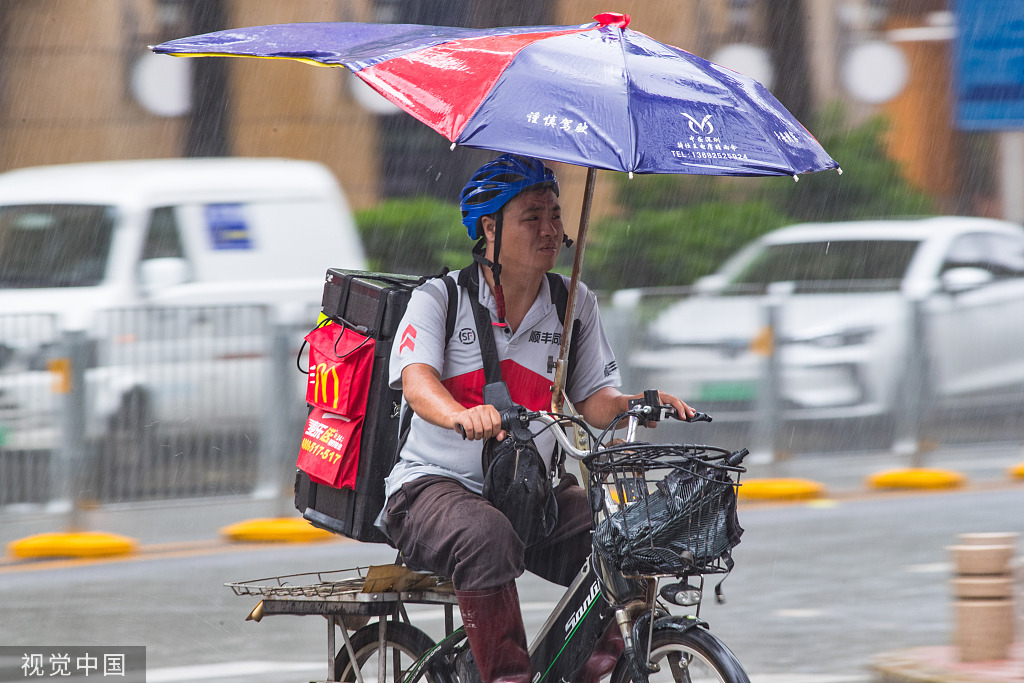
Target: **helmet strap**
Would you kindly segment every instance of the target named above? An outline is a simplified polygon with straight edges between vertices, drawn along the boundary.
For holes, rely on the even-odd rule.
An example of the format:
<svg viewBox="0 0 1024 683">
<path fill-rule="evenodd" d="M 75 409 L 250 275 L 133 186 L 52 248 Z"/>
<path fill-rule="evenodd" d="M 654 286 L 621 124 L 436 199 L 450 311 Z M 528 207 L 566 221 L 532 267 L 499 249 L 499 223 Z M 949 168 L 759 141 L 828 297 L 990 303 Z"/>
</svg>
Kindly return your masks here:
<svg viewBox="0 0 1024 683">
<path fill-rule="evenodd" d="M 503 208 L 496 213 L 495 220 L 495 235 L 493 255 L 493 262 L 484 256 L 486 245 L 486 238 L 481 238 L 473 248 L 473 260 L 491 270 L 495 285 L 494 290 L 498 319 L 496 326 L 503 327 L 508 326 L 505 317 L 505 304 L 502 286 L 500 281 L 501 267 L 499 260 L 501 241 L 503 217 Z"/>
</svg>

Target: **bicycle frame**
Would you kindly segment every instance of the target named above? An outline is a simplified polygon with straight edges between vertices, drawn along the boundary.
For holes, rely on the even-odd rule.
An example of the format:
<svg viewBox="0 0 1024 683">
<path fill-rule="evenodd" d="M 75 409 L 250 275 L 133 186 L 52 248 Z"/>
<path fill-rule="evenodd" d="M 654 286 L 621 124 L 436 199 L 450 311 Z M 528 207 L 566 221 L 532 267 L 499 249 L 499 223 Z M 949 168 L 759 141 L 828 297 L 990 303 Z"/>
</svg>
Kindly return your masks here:
<svg viewBox="0 0 1024 683">
<path fill-rule="evenodd" d="M 529 649 L 531 664 L 535 675 L 532 683 L 568 680 L 571 674 L 582 666 L 605 631 L 614 620 L 614 610 L 602 594 L 602 583 L 593 568 L 589 560 L 574 580 L 541 628 Z"/>
</svg>

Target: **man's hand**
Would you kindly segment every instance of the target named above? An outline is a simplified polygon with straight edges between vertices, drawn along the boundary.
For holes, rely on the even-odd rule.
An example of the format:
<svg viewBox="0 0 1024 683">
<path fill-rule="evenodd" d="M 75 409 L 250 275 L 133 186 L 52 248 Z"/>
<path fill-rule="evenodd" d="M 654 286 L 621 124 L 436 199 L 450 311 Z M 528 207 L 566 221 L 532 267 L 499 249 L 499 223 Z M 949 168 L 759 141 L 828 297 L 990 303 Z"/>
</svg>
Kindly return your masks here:
<svg viewBox="0 0 1024 683">
<path fill-rule="evenodd" d="M 677 412 L 680 419 L 689 420 L 696 414 L 696 411 L 678 398 L 659 390 L 659 400 L 662 405 L 671 405 Z M 651 427 L 656 426 L 656 423 L 651 423 Z"/>
<path fill-rule="evenodd" d="M 505 439 L 505 433 L 501 426 L 501 416 L 497 409 L 489 404 L 486 404 L 463 410 L 451 416 L 451 428 L 463 434 L 464 438 L 471 440 L 480 440 L 495 436 L 499 441 Z"/>
<path fill-rule="evenodd" d="M 599 390 L 583 401 L 576 404 L 576 407 L 589 424 L 599 427 L 604 428 L 617 416 L 627 410 L 629 400 L 643 397 L 643 393 L 632 395 L 625 395 L 613 387 L 606 387 Z M 678 398 L 669 394 L 659 391 L 659 401 L 664 405 L 671 405 L 677 412 L 681 419 L 690 419 L 695 415 L 696 411 Z"/>
<path fill-rule="evenodd" d="M 501 429 L 501 415 L 495 407 L 486 404 L 467 409 L 455 400 L 443 385 L 438 372 L 427 364 L 411 364 L 402 371 L 403 388 L 405 399 L 417 415 L 433 425 L 453 430 L 460 433 L 467 439 L 480 440 L 495 436 L 500 440 L 505 439 L 505 432 Z"/>
<path fill-rule="evenodd" d="M 499 412 L 491 405 L 482 405 L 467 409 L 455 400 L 442 383 L 438 372 L 427 364 L 411 364 L 402 371 L 403 390 L 405 399 L 419 417 L 436 426 L 462 433 L 466 439 L 478 440 L 497 435 L 500 439 L 504 439 Z"/>
</svg>

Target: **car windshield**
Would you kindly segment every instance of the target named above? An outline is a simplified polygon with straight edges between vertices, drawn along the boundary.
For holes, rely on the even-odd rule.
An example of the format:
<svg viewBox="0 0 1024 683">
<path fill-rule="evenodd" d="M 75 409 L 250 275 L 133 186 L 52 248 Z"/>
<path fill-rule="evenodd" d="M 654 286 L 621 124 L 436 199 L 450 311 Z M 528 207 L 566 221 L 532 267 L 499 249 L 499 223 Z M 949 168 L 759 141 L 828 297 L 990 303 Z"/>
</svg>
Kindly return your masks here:
<svg viewBox="0 0 1024 683">
<path fill-rule="evenodd" d="M 768 284 L 776 282 L 793 282 L 797 291 L 813 291 L 898 290 L 903 277 L 920 242 L 915 240 L 853 240 L 831 241 L 822 240 L 817 242 L 774 244 L 760 250 L 728 277 L 730 289 L 741 290 L 763 290 Z"/>
<path fill-rule="evenodd" d="M 115 210 L 111 206 L 60 204 L 0 206 L 0 287 L 19 288 L 74 287 L 96 285 L 102 280 L 105 272 L 115 219 Z"/>
</svg>

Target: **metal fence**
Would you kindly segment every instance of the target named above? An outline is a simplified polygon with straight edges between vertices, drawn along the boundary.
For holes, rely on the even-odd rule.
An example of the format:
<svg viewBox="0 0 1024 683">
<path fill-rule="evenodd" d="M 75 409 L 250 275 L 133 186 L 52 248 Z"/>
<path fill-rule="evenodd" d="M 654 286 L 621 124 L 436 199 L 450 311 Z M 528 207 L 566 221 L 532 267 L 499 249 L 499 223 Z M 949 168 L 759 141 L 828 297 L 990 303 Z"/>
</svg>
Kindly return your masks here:
<svg viewBox="0 0 1024 683">
<path fill-rule="evenodd" d="M 920 466 L 928 452 L 942 444 L 1023 442 L 1024 432 L 1024 377 L 1017 377 L 1024 364 L 1024 345 L 1018 345 L 1017 358 L 993 359 L 971 392 L 958 390 L 969 382 L 956 375 L 957 358 L 984 355 L 983 341 L 965 334 L 963 343 L 949 338 L 949 299 L 905 297 L 894 285 L 845 283 L 842 292 L 781 284 L 764 290 L 710 296 L 685 287 L 622 291 L 602 300 L 602 313 L 626 388 L 658 387 L 715 416 L 715 423 L 702 433 L 710 439 L 731 438 L 737 445 L 750 446 L 757 459 L 770 460 L 804 452 L 840 452 L 887 451 L 906 457 L 909 465 Z M 855 306 L 870 312 L 856 315 Z"/>
<path fill-rule="evenodd" d="M 50 450 L 38 448 L 39 442 L 55 425 L 46 418 L 47 407 L 51 405 L 56 379 L 49 369 L 60 369 L 52 361 L 58 334 L 56 316 L 43 314 L 13 314 L 0 317 L 0 503 L 41 503 L 47 500 Z"/>
<path fill-rule="evenodd" d="M 108 310 L 88 332 L 59 332 L 56 319 L 40 315 L 0 316 L 0 507 L 91 504 L 211 496 L 290 496 L 298 438 L 305 418 L 304 378 L 295 361 L 308 326 L 273 325 L 268 310 L 255 306 L 196 307 Z M 602 302 L 602 314 L 627 390 L 660 387 L 715 415 L 715 423 L 701 428 L 701 439 L 716 444 L 726 437 L 768 461 L 797 452 L 885 450 L 905 455 L 909 464 L 920 465 L 931 443 L 1024 441 L 1023 389 L 979 402 L 972 422 L 950 422 L 942 410 L 951 407 L 934 377 L 938 351 L 929 300 L 905 300 L 896 291 L 888 301 L 887 331 L 847 329 L 813 338 L 795 333 L 796 295 L 783 289 L 756 298 L 732 333 L 715 332 L 714 316 L 740 316 L 713 300 L 703 310 L 683 306 L 696 298 L 688 288 L 619 292 Z M 664 424 L 660 439 L 687 438 Z M 837 425 L 857 424 L 843 441 Z M 673 325 L 693 329 L 672 339 Z"/>
<path fill-rule="evenodd" d="M 9 362 L 0 372 L 0 431 L 5 437 L 0 449 L 0 505 L 64 502 L 76 505 L 171 498 L 249 494 L 259 489 L 278 495 L 286 487 L 295 456 L 288 436 L 302 431 L 304 376 L 297 369 L 296 357 L 306 328 L 271 325 L 269 312 L 259 305 L 111 310 L 101 314 L 89 332 L 58 332 L 53 322 L 33 347 L 33 363 Z M 0 318 L 4 339 L 16 339 L 15 321 Z"/>
</svg>

